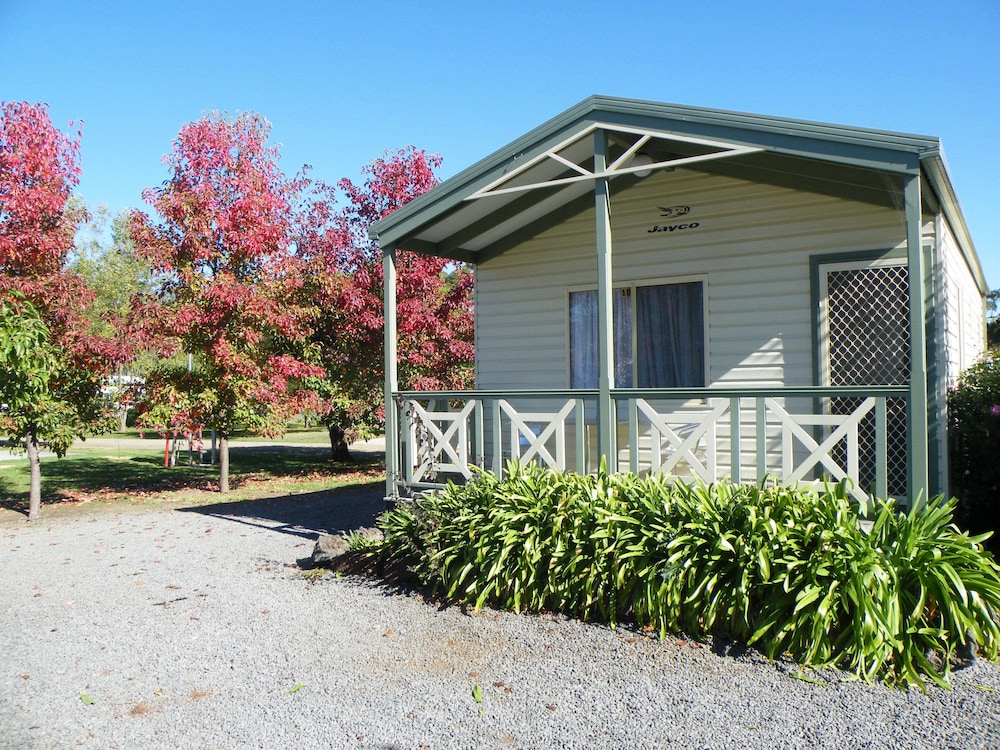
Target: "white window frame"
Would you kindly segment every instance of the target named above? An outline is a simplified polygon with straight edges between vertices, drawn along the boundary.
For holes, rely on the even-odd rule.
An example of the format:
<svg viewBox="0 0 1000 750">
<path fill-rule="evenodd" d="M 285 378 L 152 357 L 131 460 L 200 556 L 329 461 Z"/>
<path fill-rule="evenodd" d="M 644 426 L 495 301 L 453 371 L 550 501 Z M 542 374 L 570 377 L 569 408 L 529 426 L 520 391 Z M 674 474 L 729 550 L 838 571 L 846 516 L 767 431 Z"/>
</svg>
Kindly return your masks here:
<svg viewBox="0 0 1000 750">
<path fill-rule="evenodd" d="M 710 356 L 709 351 L 710 332 L 709 313 L 709 274 L 690 274 L 681 276 L 659 277 L 649 279 L 621 280 L 613 283 L 612 290 L 630 289 L 632 316 L 631 339 L 633 383 L 637 382 L 636 363 L 638 346 L 636 298 L 635 289 L 642 287 L 647 287 L 700 282 L 702 286 L 703 344 L 704 357 L 703 366 L 704 379 L 702 385 L 693 387 L 707 387 L 711 381 L 709 369 Z M 564 309 L 566 313 L 565 335 L 566 339 L 565 358 L 566 383 L 568 388 L 572 390 L 572 376 L 571 323 L 569 314 L 571 294 L 575 292 L 596 291 L 598 286 L 592 284 L 587 285 L 570 285 L 565 288 L 565 296 Z M 615 388 L 621 387 L 616 383 Z"/>
</svg>

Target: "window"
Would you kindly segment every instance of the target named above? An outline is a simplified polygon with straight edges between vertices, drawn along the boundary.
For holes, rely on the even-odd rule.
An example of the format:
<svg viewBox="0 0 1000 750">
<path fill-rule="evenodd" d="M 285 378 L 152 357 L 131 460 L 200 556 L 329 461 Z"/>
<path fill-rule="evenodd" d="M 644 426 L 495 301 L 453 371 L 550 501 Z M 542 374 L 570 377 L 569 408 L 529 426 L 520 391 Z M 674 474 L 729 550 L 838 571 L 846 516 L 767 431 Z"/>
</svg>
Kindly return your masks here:
<svg viewBox="0 0 1000 750">
<path fill-rule="evenodd" d="M 620 287 L 613 291 L 614 318 L 615 386 L 621 388 L 701 387 L 705 385 L 705 326 L 703 281 Z M 569 292 L 570 341 L 570 388 L 598 388 L 598 299 L 596 290 Z"/>
</svg>

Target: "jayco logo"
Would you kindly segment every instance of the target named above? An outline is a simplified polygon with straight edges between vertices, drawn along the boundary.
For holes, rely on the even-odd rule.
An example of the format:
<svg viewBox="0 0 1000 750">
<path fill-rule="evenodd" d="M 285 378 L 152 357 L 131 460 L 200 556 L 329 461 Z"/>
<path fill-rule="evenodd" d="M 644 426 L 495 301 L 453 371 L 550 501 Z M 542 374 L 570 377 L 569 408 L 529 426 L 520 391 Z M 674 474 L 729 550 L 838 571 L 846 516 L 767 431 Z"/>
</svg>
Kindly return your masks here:
<svg viewBox="0 0 1000 750">
<path fill-rule="evenodd" d="M 659 207 L 661 217 L 670 219 L 673 218 L 678 218 L 687 215 L 691 210 L 689 206 L 677 205 L 678 206 L 663 207 Z"/>
<path fill-rule="evenodd" d="M 685 230 L 699 228 L 700 222 L 687 222 L 662 225 L 654 225 L 647 233 L 665 232 L 668 233 Z M 691 210 L 690 206 L 678 205 L 666 207 L 658 206 L 661 218 L 672 219 L 678 219 L 687 215 Z"/>
</svg>

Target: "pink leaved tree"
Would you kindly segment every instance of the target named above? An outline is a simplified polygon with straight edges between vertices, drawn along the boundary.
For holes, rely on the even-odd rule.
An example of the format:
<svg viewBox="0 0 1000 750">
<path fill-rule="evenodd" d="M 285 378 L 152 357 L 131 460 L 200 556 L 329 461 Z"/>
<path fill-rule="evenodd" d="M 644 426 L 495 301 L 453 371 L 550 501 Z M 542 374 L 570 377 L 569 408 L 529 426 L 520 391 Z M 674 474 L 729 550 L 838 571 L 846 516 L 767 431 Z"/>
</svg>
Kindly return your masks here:
<svg viewBox="0 0 1000 750">
<path fill-rule="evenodd" d="M 193 354 L 194 368 L 162 365 L 147 376 L 145 387 L 146 411 L 139 417 L 142 425 L 168 433 L 187 433 L 214 427 L 220 438 L 220 492 L 229 490 L 229 438 L 239 425 L 256 434 L 275 435 L 282 433 L 289 418 L 305 409 L 320 409 L 315 390 L 324 371 L 309 359 L 307 343 L 314 317 L 312 302 L 304 292 L 305 260 L 293 250 L 292 205 L 305 179 L 285 177 L 278 165 L 279 149 L 268 144 L 270 124 L 258 114 L 211 115 L 183 126 L 164 162 L 171 174 L 163 186 L 145 191 L 144 198 L 157 212 L 158 220 L 136 212 L 131 226 L 137 250 L 165 280 L 158 296 L 142 308 L 137 330 L 164 343 L 161 352 L 181 351 Z"/>
<path fill-rule="evenodd" d="M 337 185 L 347 199 L 343 207 L 337 208 L 333 189 L 315 184 L 301 211 L 297 241 L 302 255 L 309 262 L 313 299 L 318 312 L 312 340 L 319 353 L 327 377 L 321 386 L 324 406 L 319 418 L 328 428 L 334 459 L 349 460 L 348 445 L 355 439 L 364 439 L 380 432 L 384 421 L 383 388 L 383 280 L 381 251 L 368 235 L 370 226 L 433 187 L 438 182 L 433 170 L 440 166 L 441 158 L 410 146 L 375 159 L 364 169 L 365 179 L 361 186 L 343 178 Z M 461 388 L 472 385 L 473 361 L 472 273 L 465 266 L 442 259 L 402 251 L 398 256 L 398 348 L 401 386 L 408 389 Z"/>
<path fill-rule="evenodd" d="M 0 104 L 0 433 L 13 438 L 27 451 L 30 466 L 29 519 L 35 519 L 40 512 L 41 492 L 40 448 L 46 445 L 61 457 L 78 437 L 111 429 L 113 416 L 100 396 L 104 379 L 126 352 L 113 336 L 97 336 L 84 313 L 95 295 L 79 275 L 67 269 L 67 258 L 73 247 L 74 233 L 85 213 L 69 198 L 81 175 L 78 160 L 80 133 L 65 135 L 52 125 L 45 105 L 16 102 Z"/>
</svg>

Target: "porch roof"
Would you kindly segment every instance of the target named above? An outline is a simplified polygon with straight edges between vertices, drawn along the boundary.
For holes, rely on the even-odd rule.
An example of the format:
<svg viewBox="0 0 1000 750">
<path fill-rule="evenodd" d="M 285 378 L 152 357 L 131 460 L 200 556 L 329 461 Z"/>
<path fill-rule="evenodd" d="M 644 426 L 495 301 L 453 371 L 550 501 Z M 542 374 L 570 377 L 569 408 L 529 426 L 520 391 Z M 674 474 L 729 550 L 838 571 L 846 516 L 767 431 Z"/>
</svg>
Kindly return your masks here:
<svg viewBox="0 0 1000 750">
<path fill-rule="evenodd" d="M 617 193 L 640 179 L 648 169 L 692 169 L 890 206 L 902 206 L 902 178 L 920 173 L 931 191 L 922 191 L 934 213 L 940 206 L 983 293 L 989 291 L 954 190 L 939 139 L 934 137 L 678 105 L 593 95 L 456 175 L 374 225 L 369 232 L 384 250 L 399 248 L 471 263 L 482 262 L 593 205 L 593 179 L 602 175 L 612 179 Z M 609 167 L 599 175 L 593 174 L 595 130 L 607 132 L 610 144 Z"/>
</svg>

